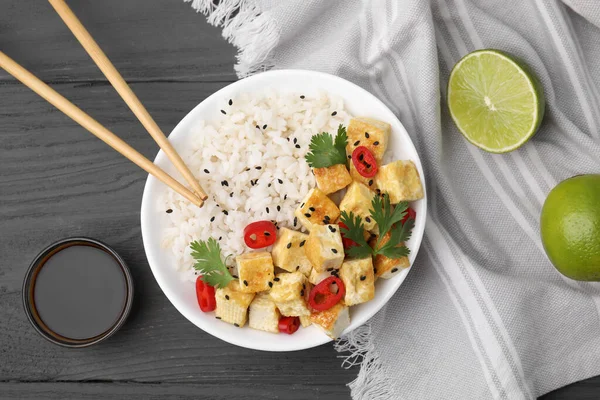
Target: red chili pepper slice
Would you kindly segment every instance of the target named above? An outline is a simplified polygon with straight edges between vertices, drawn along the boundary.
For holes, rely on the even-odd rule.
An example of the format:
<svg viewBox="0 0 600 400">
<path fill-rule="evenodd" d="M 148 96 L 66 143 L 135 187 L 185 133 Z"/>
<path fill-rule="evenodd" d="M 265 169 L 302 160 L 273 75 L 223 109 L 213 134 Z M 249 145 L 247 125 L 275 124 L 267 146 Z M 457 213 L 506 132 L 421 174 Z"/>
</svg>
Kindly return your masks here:
<svg viewBox="0 0 600 400">
<path fill-rule="evenodd" d="M 408 207 L 406 211 L 406 214 L 401 221 L 402 225 L 403 224 L 410 218 L 414 220 L 416 220 L 416 214 L 415 210 L 410 207 Z"/>
<path fill-rule="evenodd" d="M 300 325 L 300 322 L 299 317 L 282 317 L 279 321 L 278 328 L 279 326 L 279 331 L 282 333 L 292 334 L 298 330 Z"/>
<path fill-rule="evenodd" d="M 322 281 L 311 289 L 309 297 L 309 306 L 317 311 L 324 311 L 336 305 L 345 295 L 345 286 L 343 282 L 339 277 L 332 276 Z M 336 285 L 337 287 L 337 293 L 332 290 Z"/>
<path fill-rule="evenodd" d="M 215 311 L 216 307 L 215 288 L 209 285 L 202 281 L 201 276 L 198 276 L 196 283 L 196 294 L 199 306 L 203 312 L 208 312 Z"/>
<path fill-rule="evenodd" d="M 361 176 L 370 178 L 375 176 L 378 170 L 377 162 L 374 156 L 368 148 L 364 146 L 359 146 L 353 151 L 352 156 L 352 160 L 355 167 L 357 171 Z"/>
<path fill-rule="evenodd" d="M 358 245 L 357 243 L 350 239 L 345 237 L 341 230 L 340 231 L 342 238 L 343 246 L 346 250 L 350 248 Z M 341 222 L 337 222 L 341 229 L 342 228 L 348 229 L 348 227 L 345 223 Z"/>
<path fill-rule="evenodd" d="M 244 241 L 247 246 L 253 249 L 263 248 L 274 244 L 276 240 L 276 226 L 270 221 L 263 220 L 251 223 L 244 228 Z"/>
</svg>

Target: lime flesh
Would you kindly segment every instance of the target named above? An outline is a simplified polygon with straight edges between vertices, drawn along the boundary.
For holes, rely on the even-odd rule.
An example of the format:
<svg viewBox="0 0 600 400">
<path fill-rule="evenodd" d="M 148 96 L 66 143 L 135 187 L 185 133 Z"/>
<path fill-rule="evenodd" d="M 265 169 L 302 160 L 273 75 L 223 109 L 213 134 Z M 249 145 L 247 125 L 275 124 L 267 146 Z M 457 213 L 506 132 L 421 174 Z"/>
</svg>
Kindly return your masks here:
<svg viewBox="0 0 600 400">
<path fill-rule="evenodd" d="M 521 62 L 506 53 L 496 50 L 487 49 L 473 52 L 462 58 L 454 67 L 450 75 L 448 87 L 448 105 L 451 116 L 459 130 L 469 142 L 486 151 L 496 153 L 508 152 L 518 148 L 535 134 L 542 120 L 544 111 L 544 99 L 541 85 L 531 71 Z"/>
<path fill-rule="evenodd" d="M 577 280 L 588 281 L 600 281 L 600 174 L 582 175 L 567 179 L 558 184 L 549 194 L 543 206 L 540 221 L 540 225 L 542 241 L 548 257 L 557 270 L 567 277 Z"/>
</svg>

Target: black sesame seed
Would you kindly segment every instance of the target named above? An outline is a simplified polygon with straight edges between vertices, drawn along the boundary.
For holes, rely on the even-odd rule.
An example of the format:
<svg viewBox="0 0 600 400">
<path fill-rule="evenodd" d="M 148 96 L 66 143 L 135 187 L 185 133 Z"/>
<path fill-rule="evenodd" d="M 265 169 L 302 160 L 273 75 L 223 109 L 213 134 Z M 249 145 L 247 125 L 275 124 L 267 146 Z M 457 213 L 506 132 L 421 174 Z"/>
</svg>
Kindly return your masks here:
<svg viewBox="0 0 600 400">
<path fill-rule="evenodd" d="M 280 278 L 276 277 L 272 280 L 274 280 L 276 282 L 280 281 Z"/>
<path fill-rule="evenodd" d="M 222 185 L 227 186 L 228 188 L 229 184 L 228 186 L 228 182 L 229 181 L 225 180 L 223 182 L 222 180 Z"/>
<path fill-rule="evenodd" d="M 221 320 L 221 317 L 216 316 L 215 318 L 219 320 Z"/>
<path fill-rule="evenodd" d="M 231 105 L 232 107 L 233 102 L 231 98 L 228 103 L 230 107 Z"/>
<path fill-rule="evenodd" d="M 229 295 L 225 295 L 225 299 L 228 300 L 230 299 Z"/>
<path fill-rule="evenodd" d="M 305 245 L 306 241 L 307 240 L 304 240 L 299 243 L 299 247 L 303 247 Z"/>
<path fill-rule="evenodd" d="M 283 183 L 282 179 L 278 179 L 279 184 L 283 184 Z"/>
<path fill-rule="evenodd" d="M 368 132 L 365 132 L 365 138 L 369 138 L 369 136 L 370 136 Z"/>
<path fill-rule="evenodd" d="M 329 230 L 333 233 L 337 232 L 335 231 L 337 230 L 330 225 L 328 225 Z"/>
<path fill-rule="evenodd" d="M 267 231 L 265 231 L 264 234 L 267 238 L 268 237 L 270 236 L 270 233 Z"/>
<path fill-rule="evenodd" d="M 267 124 L 265 124 L 265 126 L 264 124 L 262 128 L 265 129 L 267 128 Z"/>
<path fill-rule="evenodd" d="M 239 279 L 239 276 L 235 275 L 232 275 L 233 278 L 238 279 Z"/>
<path fill-rule="evenodd" d="M 297 272 L 300 268 L 299 264 L 297 267 L 296 265 L 296 270 Z"/>
<path fill-rule="evenodd" d="M 366 279 L 366 275 L 365 277 L 364 275 L 360 277 L 360 280 L 363 281 Z"/>
<path fill-rule="evenodd" d="M 215 218 L 215 216 L 213 216 L 212 218 L 211 216 L 210 222 L 214 222 Z"/>
<path fill-rule="evenodd" d="M 360 144 L 360 140 L 356 140 L 358 141 L 354 142 L 354 146 L 358 146 Z"/>
<path fill-rule="evenodd" d="M 300 149 L 301 147 L 298 143 L 297 145 L 296 143 L 295 148 Z"/>
<path fill-rule="evenodd" d="M 208 174 L 211 172 L 207 169 L 204 169 L 204 171 L 207 175 Z"/>
<path fill-rule="evenodd" d="M 222 240 L 222 236 L 220 236 L 218 240 L 221 241 Z"/>
<path fill-rule="evenodd" d="M 289 142 L 290 142 L 290 138 L 288 137 L 285 139 Z"/>
<path fill-rule="evenodd" d="M 327 215 L 325 215 L 324 218 L 326 220 L 330 220 L 330 217 Z"/>
<path fill-rule="evenodd" d="M 167 213 L 169 214 L 173 212 L 173 210 L 171 209 L 167 209 L 166 212 Z"/>
<path fill-rule="evenodd" d="M 323 221 L 323 225 L 324 223 L 325 225 L 329 224 L 330 221 L 326 219 L 323 219 L 322 223 Z"/>
<path fill-rule="evenodd" d="M 258 125 L 256 125 L 256 129 L 260 129 L 260 126 Z"/>
<path fill-rule="evenodd" d="M 227 210 L 223 210 L 223 213 L 226 215 L 228 215 L 228 211 Z"/>
<path fill-rule="evenodd" d="M 304 216 L 308 218 L 311 218 L 311 214 L 307 213 L 305 213 Z"/>
<path fill-rule="evenodd" d="M 368 224 L 369 223 L 371 222 L 371 218 L 367 216 L 366 218 L 365 216 L 365 220 Z"/>
<path fill-rule="evenodd" d="M 374 141 L 376 142 L 373 142 L 374 147 L 375 146 L 379 145 L 379 141 Z"/>
<path fill-rule="evenodd" d="M 240 327 L 239 324 L 235 323 L 234 322 L 234 326 L 239 327 Z"/>
<path fill-rule="evenodd" d="M 337 115 L 337 111 L 335 111 L 331 113 L 331 116 L 333 116 Z"/>
<path fill-rule="evenodd" d="M 327 271 L 330 272 L 334 270 L 334 268 L 327 268 Z"/>
<path fill-rule="evenodd" d="M 250 171 L 250 169 L 248 166 L 245 170 L 246 172 L 249 171 Z"/>
<path fill-rule="evenodd" d="M 292 245 L 291 241 L 290 243 L 288 243 L 286 247 L 288 248 L 286 249 L 290 249 Z"/>
<path fill-rule="evenodd" d="M 298 143 L 297 142 L 297 138 L 294 138 L 293 141 L 294 144 Z"/>
<path fill-rule="evenodd" d="M 313 212 L 315 211 L 315 208 L 313 207 L 309 207 L 309 210 Z"/>
<path fill-rule="evenodd" d="M 268 284 L 271 289 L 273 287 L 273 283 L 270 281 L 269 280 Z"/>
<path fill-rule="evenodd" d="M 234 193 L 232 191 L 230 194 L 230 198 L 232 198 Z"/>
<path fill-rule="evenodd" d="M 293 225 L 294 227 L 297 226 L 297 217 L 294 217 Z"/>
<path fill-rule="evenodd" d="M 360 162 L 361 160 L 361 163 L 364 159 L 364 155 L 362 154 L 360 154 L 358 158 Z"/>
<path fill-rule="evenodd" d="M 284 196 L 284 200 L 287 200 L 287 196 L 289 195 L 285 194 Z"/>
<path fill-rule="evenodd" d="M 378 195 L 381 194 L 381 190 L 380 189 L 376 189 L 376 192 Z"/>
<path fill-rule="evenodd" d="M 301 203 L 300 208 L 303 208 L 305 204 L 306 203 Z"/>
<path fill-rule="evenodd" d="M 374 182 L 371 178 L 371 180 L 369 180 L 368 185 L 371 186 L 372 186 Z"/>
<path fill-rule="evenodd" d="M 390 271 L 393 273 L 397 272 L 398 270 L 398 268 L 394 268 Z"/>
<path fill-rule="evenodd" d="M 339 253 L 338 252 L 336 249 L 332 248 L 331 251 L 335 254 Z"/>
<path fill-rule="evenodd" d="M 270 182 L 268 185 L 269 189 L 272 185 Z"/>
<path fill-rule="evenodd" d="M 301 99 L 305 99 L 305 96 L 303 95 L 300 96 Z"/>
<path fill-rule="evenodd" d="M 347 156 L 349 160 L 350 159 L 353 157 L 350 155 Z"/>
<path fill-rule="evenodd" d="M 260 170 L 263 168 L 260 166 L 256 166 L 255 168 L 256 170 Z"/>
<path fill-rule="evenodd" d="M 220 110 L 222 114 L 226 115 L 226 112 L 224 110 Z"/>
<path fill-rule="evenodd" d="M 248 282 L 245 280 L 244 279 L 243 284 L 246 286 L 248 286 Z"/>
<path fill-rule="evenodd" d="M 266 212 L 269 213 L 269 207 L 266 207 Z"/>
<path fill-rule="evenodd" d="M 304 295 L 304 290 L 301 290 L 300 292 L 300 296 L 303 297 Z"/>
<path fill-rule="evenodd" d="M 278 212 L 281 211 L 281 206 L 277 205 L 279 206 L 276 207 Z"/>
</svg>

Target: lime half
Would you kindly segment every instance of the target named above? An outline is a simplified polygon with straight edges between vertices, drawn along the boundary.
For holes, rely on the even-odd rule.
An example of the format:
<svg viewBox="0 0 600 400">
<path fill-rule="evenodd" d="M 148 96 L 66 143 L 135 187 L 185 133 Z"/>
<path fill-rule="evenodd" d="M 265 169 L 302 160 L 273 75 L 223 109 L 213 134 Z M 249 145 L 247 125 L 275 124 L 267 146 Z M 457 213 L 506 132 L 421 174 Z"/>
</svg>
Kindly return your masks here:
<svg viewBox="0 0 600 400">
<path fill-rule="evenodd" d="M 451 116 L 460 131 L 469 142 L 486 151 L 496 153 L 505 153 L 518 148 L 533 136 L 537 130 L 543 117 L 545 105 L 542 86 L 527 66 L 512 56 L 498 50 L 486 49 L 472 52 L 463 57 L 454 67 L 451 72 L 448 85 L 448 105 Z"/>
</svg>

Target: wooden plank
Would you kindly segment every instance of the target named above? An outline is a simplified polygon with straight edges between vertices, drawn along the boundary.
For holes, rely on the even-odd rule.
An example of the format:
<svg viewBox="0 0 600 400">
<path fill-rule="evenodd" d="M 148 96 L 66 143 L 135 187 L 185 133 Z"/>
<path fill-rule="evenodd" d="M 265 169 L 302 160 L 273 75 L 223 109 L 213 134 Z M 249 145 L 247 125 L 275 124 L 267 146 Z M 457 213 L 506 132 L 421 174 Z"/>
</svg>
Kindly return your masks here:
<svg viewBox="0 0 600 400">
<path fill-rule="evenodd" d="M 188 399 L 192 400 L 203 399 L 217 400 L 244 399 L 252 400 L 261 399 L 283 399 L 290 400 L 323 399 L 332 400 L 348 398 L 349 392 L 347 388 L 333 385 L 325 386 L 288 384 L 280 385 L 265 385 L 258 381 L 250 384 L 240 384 L 232 381 L 227 384 L 145 384 L 91 383 L 68 383 L 64 382 L 48 383 L 0 383 L 0 391 L 4 398 L 18 398 L 22 400 L 54 399 L 61 400 L 70 398 L 83 400 L 101 398 L 107 400 L 115 400 Z"/>
<path fill-rule="evenodd" d="M 207 24 L 203 15 L 193 11 L 190 4 L 181 0 L 141 1 L 104 0 L 100 1 L 69 1 L 70 5 L 74 11 L 127 81 L 232 81 L 236 79 L 233 69 L 234 49 L 221 38 L 220 30 Z M 103 75 L 58 16 L 47 1 L 35 2 L 0 0 L 0 46 L 4 52 L 45 81 L 56 82 L 66 81 L 70 82 L 105 81 Z M 0 82 L 13 80 L 4 71 L 0 69 Z"/>
<path fill-rule="evenodd" d="M 356 371 L 342 369 L 340 360 L 330 344 L 311 350 L 286 354 L 260 352 L 234 347 L 199 330 L 179 314 L 162 293 L 150 272 L 142 247 L 139 224 L 140 199 L 146 177 L 142 171 L 22 86 L 4 85 L 0 89 L 0 149 L 0 213 L 3 219 L 0 234 L 0 355 L 0 380 L 50 380 L 73 381 L 99 380 L 147 382 L 185 382 L 210 385 L 225 384 L 233 380 L 244 387 L 257 386 L 249 393 L 263 393 L 271 384 L 282 388 L 293 383 L 314 390 L 333 387 L 338 390 L 354 378 Z M 130 266 L 136 283 L 136 298 L 132 315 L 122 330 L 103 345 L 84 350 L 66 350 L 46 342 L 32 330 L 22 310 L 20 291 L 24 271 L 36 253 L 53 240 L 74 235 L 86 235 L 108 242 L 123 256 Z M 157 147 L 132 114 L 124 107 L 110 86 L 83 87 L 71 84 L 60 84 L 55 87 L 147 156 L 154 157 Z M 224 83 L 145 83 L 132 86 L 166 133 L 196 104 L 221 87 Z"/>
</svg>

